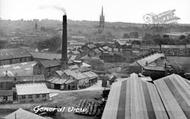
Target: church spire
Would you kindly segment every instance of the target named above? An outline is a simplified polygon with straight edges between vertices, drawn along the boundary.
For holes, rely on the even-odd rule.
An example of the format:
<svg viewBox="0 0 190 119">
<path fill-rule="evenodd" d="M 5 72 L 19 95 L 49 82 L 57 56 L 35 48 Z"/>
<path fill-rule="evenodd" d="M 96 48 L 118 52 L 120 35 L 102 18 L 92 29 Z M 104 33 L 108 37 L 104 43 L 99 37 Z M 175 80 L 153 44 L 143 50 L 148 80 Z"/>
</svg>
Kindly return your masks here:
<svg viewBox="0 0 190 119">
<path fill-rule="evenodd" d="M 104 16 L 103 9 L 103 5 L 102 7 L 101 16 Z"/>
<path fill-rule="evenodd" d="M 100 18 L 99 25 L 99 30 L 100 34 L 104 29 L 105 19 L 103 8 L 103 6 L 102 6 Z"/>
</svg>

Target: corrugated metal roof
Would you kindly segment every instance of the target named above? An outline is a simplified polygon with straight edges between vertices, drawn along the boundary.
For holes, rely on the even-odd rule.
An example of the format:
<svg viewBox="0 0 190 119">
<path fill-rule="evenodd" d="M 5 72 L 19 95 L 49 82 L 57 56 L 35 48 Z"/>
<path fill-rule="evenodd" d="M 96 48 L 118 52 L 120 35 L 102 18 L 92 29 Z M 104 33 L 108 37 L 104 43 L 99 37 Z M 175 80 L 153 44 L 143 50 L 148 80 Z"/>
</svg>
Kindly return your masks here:
<svg viewBox="0 0 190 119">
<path fill-rule="evenodd" d="M 146 82 L 142 80 L 138 76 L 137 74 L 133 74 L 127 79 L 119 82 L 113 83 L 108 98 L 102 117 L 102 119 L 189 119 L 190 117 L 190 90 L 189 86 L 190 86 L 183 78 L 178 75 L 171 75 L 157 80 L 153 82 L 156 84 Z"/>
<path fill-rule="evenodd" d="M 155 81 L 154 82 L 160 95 L 170 118 L 171 119 L 190 119 L 190 85 L 184 80 L 187 80 L 178 75 L 174 74 L 167 76 L 163 78 L 159 79 Z"/>
<path fill-rule="evenodd" d="M 68 79 L 63 79 L 55 77 L 52 77 L 52 78 L 48 80 L 50 82 L 56 84 L 64 84 L 67 80 Z"/>
<path fill-rule="evenodd" d="M 86 72 L 82 73 L 87 76 L 87 77 L 91 79 L 92 78 L 97 78 L 99 76 L 97 74 L 91 71 Z"/>
<path fill-rule="evenodd" d="M 4 117 L 4 119 L 47 119 L 45 118 L 30 112 L 22 109 L 20 107 L 19 109 L 12 113 Z"/>
<path fill-rule="evenodd" d="M 49 93 L 49 89 L 47 87 L 45 83 L 29 83 L 27 84 L 16 84 L 16 87 L 17 95 L 25 95 L 40 94 L 45 94 Z"/>
<path fill-rule="evenodd" d="M 78 80 L 84 79 L 89 77 L 87 77 L 87 76 L 76 70 L 65 70 L 64 72 L 65 74 L 74 78 Z"/>
</svg>

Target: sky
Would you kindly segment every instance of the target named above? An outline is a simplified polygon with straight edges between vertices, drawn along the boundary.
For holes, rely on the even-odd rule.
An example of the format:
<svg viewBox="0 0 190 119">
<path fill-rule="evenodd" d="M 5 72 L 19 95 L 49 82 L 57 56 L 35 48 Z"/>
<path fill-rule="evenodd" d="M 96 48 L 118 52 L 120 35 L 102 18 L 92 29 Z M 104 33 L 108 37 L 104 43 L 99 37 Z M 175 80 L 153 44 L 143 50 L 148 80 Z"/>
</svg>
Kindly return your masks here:
<svg viewBox="0 0 190 119">
<path fill-rule="evenodd" d="M 144 23 L 143 16 L 146 14 L 151 13 L 158 14 L 168 10 L 172 10 L 175 9 L 175 15 L 180 18 L 179 23 L 190 23 L 190 9 L 190 0 L 0 0 L 0 17 L 4 19 L 9 19 L 13 20 L 24 19 L 28 20 L 29 19 L 52 19 L 61 20 L 63 13 L 63 11 L 55 9 L 55 6 L 60 8 L 64 8 L 66 12 L 69 19 L 74 20 L 83 20 L 98 21 L 101 11 L 102 5 L 104 9 L 105 18 L 105 21 L 112 22 L 127 22 L 140 23 Z"/>
</svg>

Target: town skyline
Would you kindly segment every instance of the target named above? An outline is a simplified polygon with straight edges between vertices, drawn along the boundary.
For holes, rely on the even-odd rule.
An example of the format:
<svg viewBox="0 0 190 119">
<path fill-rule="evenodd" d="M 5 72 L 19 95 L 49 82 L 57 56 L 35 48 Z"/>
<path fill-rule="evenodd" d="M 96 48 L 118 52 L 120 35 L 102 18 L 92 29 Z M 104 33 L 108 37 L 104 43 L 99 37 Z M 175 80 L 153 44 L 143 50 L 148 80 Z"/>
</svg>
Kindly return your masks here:
<svg viewBox="0 0 190 119">
<path fill-rule="evenodd" d="M 122 0 L 114 1 L 103 0 L 91 1 L 83 0 L 79 1 L 69 0 L 71 1 L 65 0 L 43 0 L 39 1 L 35 0 L 26 0 L 28 1 L 20 0 L 15 1 L 13 0 L 0 0 L 0 17 L 3 19 L 19 20 L 20 19 L 28 20 L 35 19 L 48 19 L 61 20 L 62 18 L 63 12 L 55 9 L 55 6 L 60 8 L 64 8 L 66 11 L 69 19 L 73 20 L 77 20 L 98 21 L 101 13 L 101 9 L 103 5 L 104 10 L 105 20 L 107 22 L 118 22 L 141 23 L 145 23 L 143 19 L 143 16 L 150 13 L 158 14 L 166 11 L 176 9 L 175 14 L 180 18 L 179 23 L 190 23 L 190 15 L 186 12 L 190 10 L 188 6 L 189 1 L 187 0 L 177 0 L 174 2 L 170 0 L 164 1 L 165 0 L 159 1 L 153 1 L 149 0 L 139 1 L 141 0 L 127 1 Z"/>
</svg>

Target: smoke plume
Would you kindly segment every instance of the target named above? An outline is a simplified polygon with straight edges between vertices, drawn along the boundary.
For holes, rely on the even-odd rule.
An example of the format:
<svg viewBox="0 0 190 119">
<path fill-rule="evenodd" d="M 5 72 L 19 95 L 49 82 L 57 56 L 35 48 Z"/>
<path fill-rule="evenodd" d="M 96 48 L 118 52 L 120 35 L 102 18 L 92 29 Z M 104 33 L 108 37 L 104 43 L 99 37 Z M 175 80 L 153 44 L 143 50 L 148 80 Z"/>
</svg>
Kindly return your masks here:
<svg viewBox="0 0 190 119">
<path fill-rule="evenodd" d="M 66 16 L 66 10 L 62 7 L 54 5 L 55 6 L 40 6 L 40 9 L 52 9 L 57 10 L 63 12 Z"/>
</svg>

